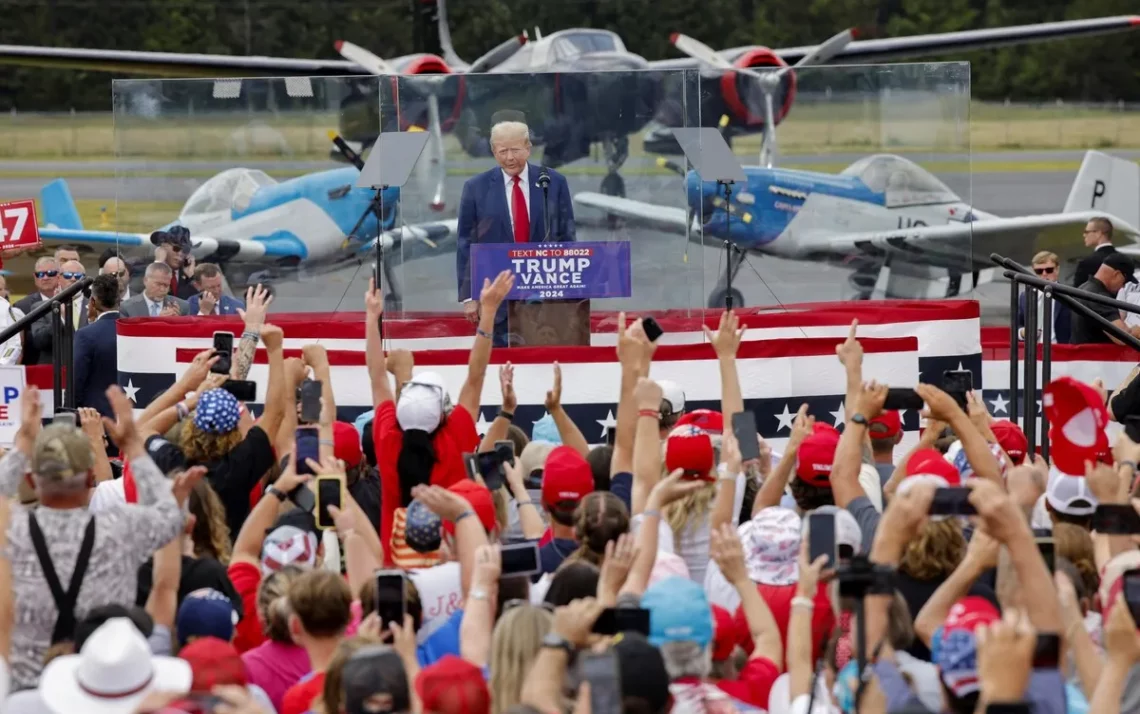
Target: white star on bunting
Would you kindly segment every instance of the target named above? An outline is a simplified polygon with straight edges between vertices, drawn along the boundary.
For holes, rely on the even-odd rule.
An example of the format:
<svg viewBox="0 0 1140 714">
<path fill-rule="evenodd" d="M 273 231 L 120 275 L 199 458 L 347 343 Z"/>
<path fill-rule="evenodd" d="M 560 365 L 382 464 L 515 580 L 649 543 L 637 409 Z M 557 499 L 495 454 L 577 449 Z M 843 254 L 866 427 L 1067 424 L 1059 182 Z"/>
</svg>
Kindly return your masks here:
<svg viewBox="0 0 1140 714">
<path fill-rule="evenodd" d="M 594 420 L 602 426 L 601 434 L 601 438 L 605 438 L 607 429 L 612 428 L 616 428 L 616 421 L 613 410 L 607 410 L 607 414 L 605 418 L 601 420 Z"/>
<path fill-rule="evenodd" d="M 999 393 L 996 399 L 989 401 L 995 414 L 1002 411 L 1008 415 L 1008 401 Z"/>
<path fill-rule="evenodd" d="M 789 411 L 788 403 L 785 403 L 782 413 L 773 415 L 779 422 L 777 429 L 778 432 L 786 428 L 790 431 L 794 423 L 796 414 Z"/>
<path fill-rule="evenodd" d="M 829 412 L 835 420 L 833 426 L 837 428 L 845 422 L 845 404 L 841 402 L 837 410 Z"/>
<path fill-rule="evenodd" d="M 484 436 L 489 429 L 491 422 L 488 422 L 485 417 L 482 408 L 479 411 L 479 418 L 476 424 L 476 430 L 480 437 Z"/>
<path fill-rule="evenodd" d="M 127 385 L 123 389 L 126 396 L 130 401 L 137 403 L 137 399 L 136 395 L 140 388 L 133 386 L 133 382 L 130 378 Z"/>
</svg>

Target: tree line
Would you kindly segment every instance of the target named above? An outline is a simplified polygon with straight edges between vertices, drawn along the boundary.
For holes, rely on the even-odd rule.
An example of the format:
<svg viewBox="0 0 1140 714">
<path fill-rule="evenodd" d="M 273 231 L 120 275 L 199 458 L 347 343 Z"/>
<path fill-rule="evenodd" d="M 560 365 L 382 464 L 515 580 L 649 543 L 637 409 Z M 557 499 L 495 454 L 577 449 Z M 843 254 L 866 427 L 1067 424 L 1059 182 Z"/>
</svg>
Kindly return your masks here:
<svg viewBox="0 0 1140 714">
<path fill-rule="evenodd" d="M 451 34 L 459 55 L 470 61 L 511 35 L 538 27 L 545 33 L 569 27 L 605 28 L 618 32 L 630 50 L 652 60 L 680 56 L 667 42 L 672 31 L 682 31 L 718 48 L 761 43 L 775 48 L 816 43 L 847 27 L 871 28 L 872 35 L 892 36 L 1136 13 L 1135 0 L 698 0 L 449 0 Z M 386 58 L 412 53 L 424 39 L 417 37 L 413 16 L 423 0 L 0 0 L 0 44 L 12 44 L 333 59 L 335 40 L 350 40 Z M 1035 46 L 958 54 L 933 60 L 970 60 L 973 97 L 980 99 L 1130 101 L 1140 99 L 1140 32 L 1113 36 L 1052 42 Z M 0 110 L 110 110 L 110 74 L 77 70 L 10 67 L 0 74 Z"/>
</svg>

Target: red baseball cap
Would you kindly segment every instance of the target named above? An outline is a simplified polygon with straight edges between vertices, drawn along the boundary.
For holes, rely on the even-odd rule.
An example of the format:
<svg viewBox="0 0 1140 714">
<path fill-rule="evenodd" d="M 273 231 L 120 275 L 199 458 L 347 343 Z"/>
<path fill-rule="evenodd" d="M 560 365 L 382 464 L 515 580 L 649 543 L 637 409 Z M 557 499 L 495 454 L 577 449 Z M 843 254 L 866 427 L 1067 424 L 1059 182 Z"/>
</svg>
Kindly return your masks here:
<svg viewBox="0 0 1140 714">
<path fill-rule="evenodd" d="M 1051 425 L 1049 435 L 1051 450 L 1050 454 L 1055 466 L 1065 474 L 1083 476 L 1085 472 L 1085 461 L 1097 462 L 1099 455 L 1109 449 L 1108 439 L 1105 429 L 1108 423 L 1108 414 L 1100 394 L 1092 387 L 1069 377 L 1060 377 L 1045 387 L 1043 401 L 1045 412 Z"/>
<path fill-rule="evenodd" d="M 697 427 L 707 433 L 714 434 L 723 434 L 724 426 L 724 422 L 723 413 L 708 409 L 698 409 L 689 412 L 684 415 L 677 421 L 676 426 L 691 425 Z"/>
<path fill-rule="evenodd" d="M 1014 466 L 1024 463 L 1028 449 L 1028 440 L 1023 430 L 1016 424 L 1008 420 L 995 420 L 990 425 L 991 429 L 999 444 L 1013 462 Z"/>
<path fill-rule="evenodd" d="M 906 474 L 907 478 L 922 476 L 933 476 L 941 478 L 951 487 L 961 486 L 961 475 L 957 467 L 946 459 L 939 450 L 931 448 L 923 448 L 915 451 L 906 464 Z"/>
<path fill-rule="evenodd" d="M 817 424 L 814 433 L 805 438 L 798 448 L 795 472 L 799 479 L 811 485 L 821 487 L 830 487 L 830 477 L 836 449 L 839 442 L 839 432 L 833 427 Z"/>
<path fill-rule="evenodd" d="M 490 533 L 496 529 L 496 514 L 490 491 L 484 486 L 473 480 L 468 479 L 454 483 L 448 490 L 463 497 L 469 504 L 485 530 Z M 454 535 L 455 529 L 455 523 L 444 519 L 443 523 L 444 531 L 450 535 Z"/>
<path fill-rule="evenodd" d="M 902 432 L 902 422 L 900 413 L 896 410 L 888 410 L 882 412 L 877 416 L 869 421 L 868 428 L 869 435 L 873 439 L 888 439 L 893 438 Z"/>
<path fill-rule="evenodd" d="M 336 420 L 332 425 L 333 429 L 334 456 L 345 463 L 346 467 L 350 468 L 359 465 L 363 458 L 360 436 L 353 424 Z"/>
<path fill-rule="evenodd" d="M 491 714 L 491 696 L 481 669 L 461 658 L 453 655 L 446 655 L 435 663 L 421 670 L 414 680 L 414 688 L 421 701 L 424 710 L 433 714 Z"/>
<path fill-rule="evenodd" d="M 706 480 L 715 480 L 711 473 L 715 465 L 715 455 L 712 442 L 708 433 L 692 425 L 683 425 L 675 428 L 670 434 L 666 441 L 664 461 L 668 473 L 681 468 L 684 472 L 684 477 Z"/>
<path fill-rule="evenodd" d="M 712 651 L 712 661 L 717 662 L 725 661 L 730 658 L 736 646 L 736 635 L 733 614 L 719 605 L 712 605 L 711 609 L 714 620 L 714 635 Z"/>
<path fill-rule="evenodd" d="M 553 449 L 547 457 L 544 465 L 542 481 L 542 503 L 548 509 L 561 502 L 571 501 L 577 503 L 594 489 L 594 482 L 591 468 L 582 455 L 570 446 L 562 445 Z"/>
<path fill-rule="evenodd" d="M 181 648 L 178 656 L 190 664 L 193 677 L 190 691 L 197 692 L 210 692 L 214 686 L 223 685 L 247 686 L 248 682 L 248 673 L 239 653 L 232 644 L 215 637 L 203 637 Z"/>
</svg>

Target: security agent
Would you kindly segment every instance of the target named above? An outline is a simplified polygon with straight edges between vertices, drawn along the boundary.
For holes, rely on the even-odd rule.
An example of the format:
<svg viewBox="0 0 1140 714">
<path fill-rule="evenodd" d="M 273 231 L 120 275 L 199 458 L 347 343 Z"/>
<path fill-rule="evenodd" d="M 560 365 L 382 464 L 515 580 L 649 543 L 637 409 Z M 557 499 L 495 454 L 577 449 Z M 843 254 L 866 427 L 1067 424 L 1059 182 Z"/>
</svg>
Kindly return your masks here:
<svg viewBox="0 0 1140 714">
<path fill-rule="evenodd" d="M 467 319 L 475 325 L 479 322 L 478 286 L 471 285 L 470 252 L 472 243 L 506 243 L 569 242 L 575 240 L 573 208 L 567 181 L 559 172 L 529 162 L 531 144 L 528 126 L 520 121 L 498 121 L 491 129 L 490 144 L 498 166 L 467 180 L 464 185 L 458 215 L 457 246 L 457 274 L 458 296 Z M 507 309 L 505 303 L 495 317 L 494 346 L 507 346 Z M 551 233 L 546 235 L 547 222 Z"/>
<path fill-rule="evenodd" d="M 1098 217 L 1089 220 L 1083 232 L 1083 237 L 1085 246 L 1093 249 L 1093 253 L 1082 259 L 1078 264 L 1072 285 L 1079 288 L 1095 275 L 1106 256 L 1117 252 L 1111 242 L 1113 234 L 1113 225 L 1108 218 Z"/>
<path fill-rule="evenodd" d="M 1121 288 L 1128 283 L 1136 283 L 1134 263 L 1128 255 L 1113 251 L 1104 256 L 1102 262 L 1092 277 L 1079 287 L 1083 290 L 1114 299 Z M 1071 344 L 1123 343 L 1103 329 L 1098 323 L 1075 310 L 1072 315 L 1071 332 Z M 1128 328 L 1123 320 L 1119 309 L 1099 303 L 1081 300 L 1083 304 L 1121 329 L 1140 338 L 1140 327 Z"/>
</svg>

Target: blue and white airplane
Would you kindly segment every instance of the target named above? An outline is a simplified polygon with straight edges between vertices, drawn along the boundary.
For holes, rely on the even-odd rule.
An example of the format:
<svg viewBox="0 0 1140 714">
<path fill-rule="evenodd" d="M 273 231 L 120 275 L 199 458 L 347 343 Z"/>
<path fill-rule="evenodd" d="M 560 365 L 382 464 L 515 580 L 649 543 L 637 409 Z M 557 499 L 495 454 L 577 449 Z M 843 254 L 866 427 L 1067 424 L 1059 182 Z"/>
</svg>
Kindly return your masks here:
<svg viewBox="0 0 1140 714">
<path fill-rule="evenodd" d="M 252 273 L 286 271 L 302 265 L 308 270 L 334 269 L 355 261 L 370 260 L 379 240 L 385 255 L 384 266 L 387 273 L 393 262 L 431 254 L 456 235 L 456 219 L 410 226 L 399 221 L 399 187 L 382 190 L 380 203 L 373 203 L 377 192 L 356 186 L 360 170 L 350 166 L 278 181 L 259 169 L 231 168 L 207 180 L 191 195 L 175 220 L 157 230 L 180 224 L 191 231 L 192 253 L 198 262 L 214 262 L 223 266 L 230 283 L 243 283 Z M 42 225 L 39 232 L 44 243 L 85 245 L 99 248 L 116 247 L 126 256 L 151 254 L 150 235 L 85 229 L 65 181 L 58 178 L 41 189 Z M 396 285 L 389 272 L 385 277 L 396 300 Z"/>
</svg>

